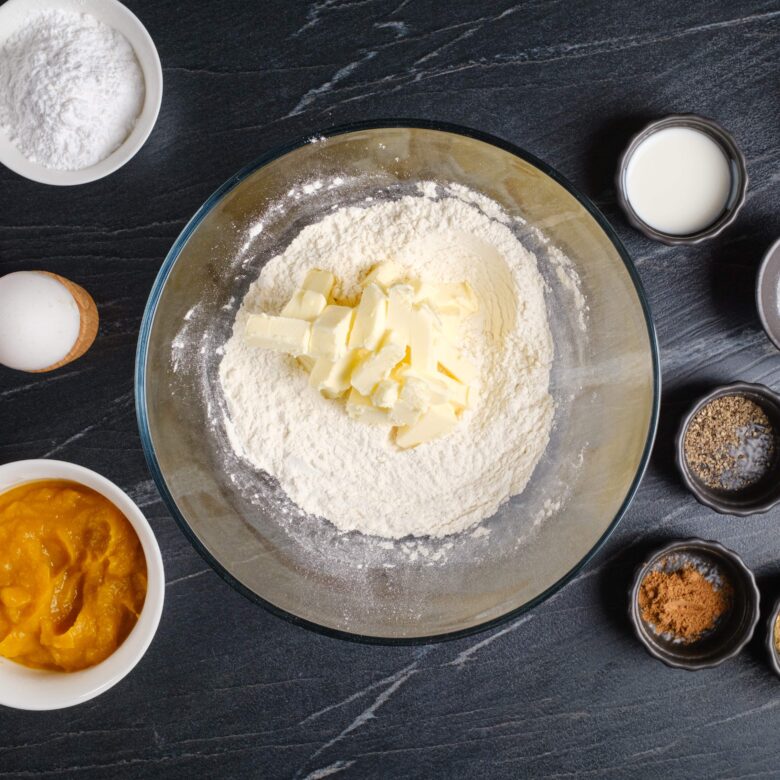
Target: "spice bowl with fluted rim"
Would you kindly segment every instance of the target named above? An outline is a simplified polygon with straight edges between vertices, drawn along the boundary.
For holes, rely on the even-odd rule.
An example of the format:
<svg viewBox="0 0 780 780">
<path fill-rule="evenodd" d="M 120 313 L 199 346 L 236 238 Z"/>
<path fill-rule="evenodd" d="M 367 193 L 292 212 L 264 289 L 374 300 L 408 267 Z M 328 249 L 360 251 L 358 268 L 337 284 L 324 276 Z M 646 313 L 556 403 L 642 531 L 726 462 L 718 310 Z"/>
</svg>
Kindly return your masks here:
<svg viewBox="0 0 780 780">
<path fill-rule="evenodd" d="M 767 629 L 766 644 L 770 665 L 775 674 L 780 678 L 780 650 L 776 641 L 775 634 L 775 629 L 777 624 L 780 619 L 780 598 L 778 598 L 774 605 L 767 622 Z"/>
<path fill-rule="evenodd" d="M 760 266 L 756 282 L 756 303 L 758 312 L 764 331 L 775 346 L 780 350 L 780 238 L 773 243 L 764 256 Z"/>
<path fill-rule="evenodd" d="M 651 655 L 669 666 L 693 671 L 716 666 L 740 653 L 752 637 L 759 619 L 760 596 L 754 575 L 738 554 L 717 542 L 692 538 L 672 542 L 654 551 L 638 568 L 629 593 L 629 616 L 637 637 Z M 667 634 L 659 634 L 653 626 L 643 618 L 639 603 L 641 584 L 649 572 L 663 569 L 670 560 L 673 567 L 690 565 L 717 581 L 730 585 L 732 594 L 729 605 L 712 628 L 693 641 L 686 642 Z"/>
<path fill-rule="evenodd" d="M 776 438 L 775 455 L 765 474 L 757 481 L 737 490 L 723 490 L 711 487 L 703 482 L 689 465 L 685 452 L 685 441 L 688 430 L 696 415 L 708 404 L 716 399 L 733 395 L 745 397 L 754 402 L 763 410 L 770 422 L 776 437 L 780 434 L 780 395 L 764 385 L 744 382 L 737 382 L 717 387 L 696 401 L 680 423 L 675 443 L 675 453 L 676 465 L 684 483 L 698 501 L 720 513 L 742 516 L 766 512 L 780 502 L 780 453 L 777 446 L 780 442 L 780 438 Z"/>
<path fill-rule="evenodd" d="M 696 244 L 716 236 L 733 223 L 745 202 L 748 183 L 748 173 L 745 158 L 731 133 L 711 118 L 694 114 L 676 114 L 663 117 L 648 124 L 631 138 L 619 161 L 615 182 L 618 201 L 629 223 L 648 238 L 670 245 Z M 657 133 L 671 128 L 685 128 L 699 132 L 714 142 L 726 158 L 731 178 L 730 190 L 721 214 L 707 226 L 688 234 L 670 233 L 657 229 L 640 217 L 632 204 L 627 183 L 629 164 L 641 145 Z"/>
<path fill-rule="evenodd" d="M 25 710 L 51 710 L 64 708 L 85 702 L 105 692 L 129 674 L 146 652 L 157 630 L 161 617 L 165 592 L 164 568 L 160 550 L 153 531 L 140 509 L 125 492 L 112 482 L 94 471 L 75 464 L 56 460 L 39 459 L 12 462 L 0 466 L 0 493 L 25 483 L 41 480 L 65 480 L 85 486 L 104 496 L 125 516 L 138 536 L 146 562 L 147 586 L 144 604 L 137 621 L 128 635 L 112 654 L 96 665 L 74 672 L 51 671 L 28 667 L 0 655 L 0 705 Z"/>
</svg>

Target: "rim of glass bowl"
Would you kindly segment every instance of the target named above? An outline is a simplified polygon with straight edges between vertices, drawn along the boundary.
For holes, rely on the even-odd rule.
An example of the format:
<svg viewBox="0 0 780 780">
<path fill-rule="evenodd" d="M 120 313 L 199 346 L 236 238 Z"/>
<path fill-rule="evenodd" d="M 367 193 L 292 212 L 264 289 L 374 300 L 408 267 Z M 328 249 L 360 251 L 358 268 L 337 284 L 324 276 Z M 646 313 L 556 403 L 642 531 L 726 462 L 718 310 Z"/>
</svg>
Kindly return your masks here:
<svg viewBox="0 0 780 780">
<path fill-rule="evenodd" d="M 661 378 L 657 337 L 647 297 L 635 266 L 615 231 L 597 207 L 556 170 L 532 154 L 511 143 L 487 133 L 464 126 L 443 122 L 414 119 L 386 119 L 363 121 L 312 132 L 274 148 L 233 175 L 208 198 L 188 222 L 172 246 L 156 277 L 144 311 L 136 353 L 135 384 L 136 413 L 143 450 L 151 474 L 168 509 L 190 543 L 219 576 L 240 593 L 273 614 L 297 625 L 327 636 L 362 643 L 384 645 L 418 645 L 452 640 L 476 634 L 508 622 L 536 607 L 562 588 L 595 556 L 618 525 L 635 496 L 648 465 L 656 433 L 659 415 Z M 603 534 L 583 558 L 556 582 L 527 603 L 498 617 L 467 628 L 436 635 L 404 638 L 380 637 L 353 633 L 321 625 L 286 611 L 266 600 L 241 583 L 204 547 L 189 526 L 168 489 L 155 454 L 148 425 L 145 388 L 147 348 L 152 323 L 161 294 L 170 273 L 188 239 L 219 200 L 251 174 L 272 161 L 309 143 L 312 137 L 331 137 L 363 130 L 375 130 L 385 128 L 405 128 L 429 130 L 465 136 L 499 148 L 531 164 L 560 185 L 582 205 L 605 233 L 619 254 L 633 283 L 643 311 L 650 344 L 653 373 L 653 402 L 645 444 L 637 471 L 620 507 Z"/>
</svg>

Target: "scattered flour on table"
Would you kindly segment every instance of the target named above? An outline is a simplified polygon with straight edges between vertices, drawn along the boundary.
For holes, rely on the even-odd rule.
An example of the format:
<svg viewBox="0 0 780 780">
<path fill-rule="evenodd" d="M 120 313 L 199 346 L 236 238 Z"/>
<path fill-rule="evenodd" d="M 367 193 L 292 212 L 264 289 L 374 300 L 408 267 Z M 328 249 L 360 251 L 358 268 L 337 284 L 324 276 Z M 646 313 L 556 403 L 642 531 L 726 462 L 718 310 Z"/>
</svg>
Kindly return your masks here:
<svg viewBox="0 0 780 780">
<path fill-rule="evenodd" d="M 220 378 L 229 414 L 228 432 L 235 451 L 277 479 L 289 498 L 306 512 L 326 518 L 340 530 L 398 539 L 409 536 L 443 537 L 467 529 L 492 514 L 511 496 L 522 492 L 547 445 L 555 408 L 548 390 L 553 348 L 544 301 L 544 284 L 533 255 L 521 245 L 508 226 L 458 196 L 441 199 L 408 196 L 398 200 L 336 210 L 317 223 L 303 229 L 282 254 L 269 261 L 245 297 L 220 364 Z M 248 314 L 262 311 L 277 315 L 311 266 L 330 270 L 341 283 L 336 296 L 350 300 L 357 296 L 361 279 L 374 263 L 392 258 L 416 277 L 432 282 L 470 281 L 480 301 L 480 313 L 468 320 L 460 347 L 479 368 L 476 398 L 451 435 L 404 452 L 395 446 L 386 430 L 350 420 L 342 404 L 324 398 L 307 385 L 308 374 L 290 356 L 245 345 L 242 336 Z"/>
<path fill-rule="evenodd" d="M 52 169 L 79 170 L 100 162 L 116 150 L 128 137 L 143 107 L 145 92 L 144 77 L 132 46 L 123 35 L 89 14 L 57 10 L 44 10 L 30 16 L 0 49 L 0 124 L 25 158 Z"/>
</svg>

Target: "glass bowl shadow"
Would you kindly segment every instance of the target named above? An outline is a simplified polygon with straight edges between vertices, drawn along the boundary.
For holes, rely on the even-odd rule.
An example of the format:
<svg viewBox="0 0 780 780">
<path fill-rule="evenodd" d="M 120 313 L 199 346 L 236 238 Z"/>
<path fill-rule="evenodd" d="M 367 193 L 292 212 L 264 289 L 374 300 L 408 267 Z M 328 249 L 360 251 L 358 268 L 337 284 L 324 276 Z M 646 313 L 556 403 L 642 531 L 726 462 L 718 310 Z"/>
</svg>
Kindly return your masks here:
<svg viewBox="0 0 780 780">
<path fill-rule="evenodd" d="M 258 160 L 225 183 L 194 216 L 172 248 L 153 287 L 141 327 L 136 364 L 136 400 L 142 443 L 153 476 L 175 519 L 201 554 L 231 585 L 274 612 L 310 628 L 345 638 L 383 643 L 410 643 L 462 636 L 502 621 L 540 602 L 567 581 L 605 540 L 631 501 L 646 467 L 657 424 L 660 376 L 654 325 L 636 271 L 614 232 L 593 205 L 543 162 L 499 139 L 456 126 L 400 120 L 349 126 L 296 141 Z M 550 385 L 557 409 L 550 442 L 526 489 L 483 523 L 484 531 L 445 539 L 391 544 L 359 534 L 338 534 L 328 521 L 306 515 L 288 500 L 276 481 L 238 456 L 230 445 L 218 375 L 220 353 L 244 295 L 267 261 L 281 252 L 304 226 L 317 222 L 334 208 L 421 193 L 423 182 L 436 182 L 438 194 L 457 184 L 494 200 L 512 217 L 514 234 L 539 257 L 556 354 Z M 571 268 L 560 266 L 558 250 L 570 258 Z"/>
</svg>

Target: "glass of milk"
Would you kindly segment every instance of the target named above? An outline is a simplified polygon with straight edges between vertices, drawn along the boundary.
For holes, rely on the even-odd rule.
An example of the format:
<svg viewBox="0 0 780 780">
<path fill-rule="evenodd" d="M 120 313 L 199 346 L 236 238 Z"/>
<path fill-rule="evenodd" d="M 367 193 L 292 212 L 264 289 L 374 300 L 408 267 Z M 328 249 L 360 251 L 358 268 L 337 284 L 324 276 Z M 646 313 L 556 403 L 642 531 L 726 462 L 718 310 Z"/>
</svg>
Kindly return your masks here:
<svg viewBox="0 0 780 780">
<path fill-rule="evenodd" d="M 696 243 L 718 234 L 733 221 L 744 202 L 748 179 L 745 161 L 732 136 L 715 122 L 707 118 L 691 114 L 669 116 L 650 124 L 633 137 L 621 159 L 617 177 L 618 198 L 631 224 L 651 238 L 670 244 Z"/>
</svg>

